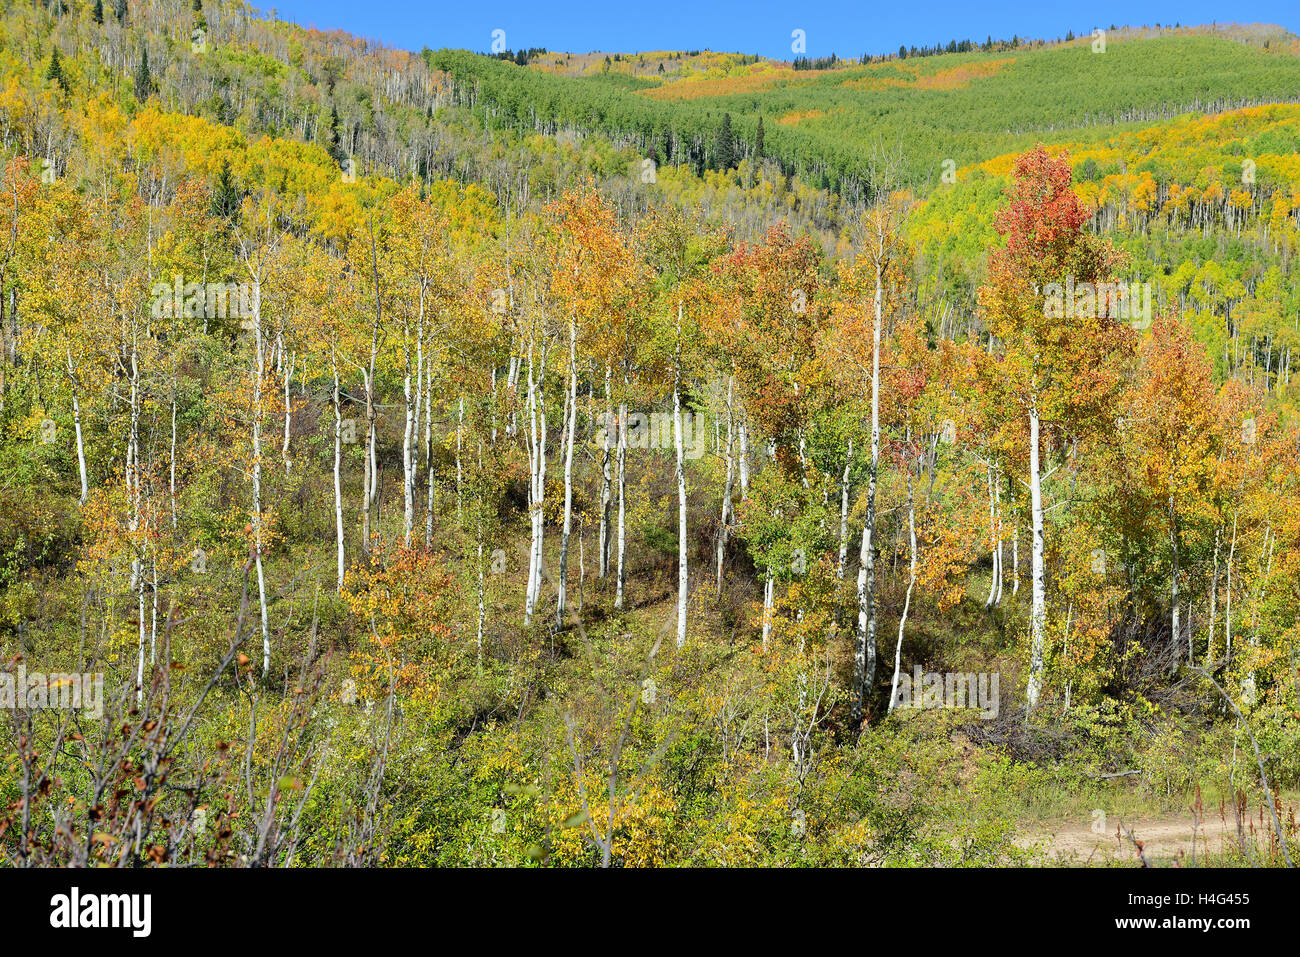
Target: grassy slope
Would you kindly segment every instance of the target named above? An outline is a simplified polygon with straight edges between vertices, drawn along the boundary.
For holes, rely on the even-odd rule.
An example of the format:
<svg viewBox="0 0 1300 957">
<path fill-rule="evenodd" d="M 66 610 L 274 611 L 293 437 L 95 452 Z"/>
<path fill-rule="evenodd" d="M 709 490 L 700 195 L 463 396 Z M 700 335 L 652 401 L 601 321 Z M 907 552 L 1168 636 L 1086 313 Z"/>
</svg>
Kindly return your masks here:
<svg viewBox="0 0 1300 957">
<path fill-rule="evenodd" d="M 1277 43 L 1267 49 L 1217 35 L 1165 33 L 1155 36 L 1118 34 L 1101 54 L 1093 52 L 1090 39 L 1046 47 L 916 58 L 822 71 L 796 71 L 776 62 L 688 69 L 646 82 L 635 60 L 619 62 L 605 76 L 585 66 L 578 77 L 560 75 L 555 58 L 543 58 L 536 69 L 576 104 L 594 103 L 612 92 L 620 111 L 637 110 L 626 99 L 648 100 L 642 110 L 647 117 L 663 115 L 653 104 L 671 104 L 680 116 L 731 112 L 738 132 L 751 141 L 759 114 L 765 117 L 767 149 L 790 161 L 812 158 L 858 171 L 872 144 L 901 149 L 909 176 L 918 185 L 937 182 L 945 158 L 963 166 L 1043 141 L 1091 142 L 1188 111 L 1293 99 L 1300 88 L 1300 58 L 1290 54 L 1291 44 Z"/>
</svg>

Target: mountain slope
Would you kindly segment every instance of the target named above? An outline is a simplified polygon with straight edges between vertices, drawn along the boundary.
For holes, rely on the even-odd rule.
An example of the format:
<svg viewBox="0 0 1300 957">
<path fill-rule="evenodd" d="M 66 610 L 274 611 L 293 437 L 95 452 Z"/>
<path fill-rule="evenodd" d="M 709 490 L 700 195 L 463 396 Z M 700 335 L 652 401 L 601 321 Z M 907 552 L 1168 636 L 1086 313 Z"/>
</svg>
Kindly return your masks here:
<svg viewBox="0 0 1300 957">
<path fill-rule="evenodd" d="M 1255 47 L 1215 34 L 1164 32 L 1152 37 L 1122 33 L 1097 53 L 1090 38 L 1058 45 L 902 59 L 826 70 L 799 70 L 770 61 L 717 66 L 677 79 L 633 76 L 630 56 L 624 69 L 571 78 L 459 51 L 424 51 L 426 63 L 451 77 L 453 98 L 474 103 L 491 123 L 544 131 L 565 127 L 624 137 L 661 162 L 691 164 L 698 172 L 718 166 L 733 150 L 720 140 L 723 113 L 730 114 L 740 156 L 754 154 L 760 117 L 764 118 L 763 153 L 831 189 L 856 192 L 868 181 L 871 149 L 901 152 L 907 179 L 914 187 L 937 183 L 946 159 L 962 166 L 1043 141 L 1091 141 L 1120 127 L 1138 127 L 1193 111 L 1217 111 L 1257 104 L 1294 101 L 1300 86 L 1300 60 L 1282 47 Z"/>
</svg>

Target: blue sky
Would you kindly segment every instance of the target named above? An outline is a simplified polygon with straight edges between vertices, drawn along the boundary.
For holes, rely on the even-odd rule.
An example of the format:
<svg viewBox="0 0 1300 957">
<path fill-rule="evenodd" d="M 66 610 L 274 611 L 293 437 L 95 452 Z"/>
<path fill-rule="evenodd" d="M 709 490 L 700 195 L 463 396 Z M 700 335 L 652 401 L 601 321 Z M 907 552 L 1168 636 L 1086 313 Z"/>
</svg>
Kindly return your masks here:
<svg viewBox="0 0 1300 957">
<path fill-rule="evenodd" d="M 1295 0 L 1141 0 L 1070 3 L 1057 0 L 1011 0 L 991 5 L 968 0 L 821 0 L 777 3 L 766 0 L 549 0 L 458 0 L 454 2 L 407 0 L 289 0 L 276 3 L 254 0 L 264 11 L 274 7 L 280 17 L 307 26 L 338 28 L 405 49 L 452 47 L 488 51 L 494 30 L 504 30 L 508 49 L 535 47 L 584 53 L 596 50 L 630 52 L 659 49 L 708 49 L 759 54 L 775 58 L 791 58 L 791 31 L 804 30 L 808 56 L 877 54 L 896 51 L 900 44 L 924 46 L 956 39 L 1064 36 L 1068 29 L 1078 34 L 1109 25 L 1199 24 L 1213 22 L 1269 22 L 1300 33 L 1300 3 Z"/>
</svg>

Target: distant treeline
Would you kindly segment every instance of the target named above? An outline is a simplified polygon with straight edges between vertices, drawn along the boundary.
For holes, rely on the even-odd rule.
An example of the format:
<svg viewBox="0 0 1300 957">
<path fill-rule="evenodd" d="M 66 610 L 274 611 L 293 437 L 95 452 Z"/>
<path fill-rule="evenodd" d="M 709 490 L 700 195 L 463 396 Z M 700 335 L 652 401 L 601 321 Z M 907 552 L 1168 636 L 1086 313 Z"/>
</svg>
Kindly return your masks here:
<svg viewBox="0 0 1300 957">
<path fill-rule="evenodd" d="M 545 47 L 533 47 L 516 51 L 506 50 L 493 54 L 498 59 L 511 61 L 521 66 L 526 66 L 533 60 L 549 52 Z"/>
</svg>

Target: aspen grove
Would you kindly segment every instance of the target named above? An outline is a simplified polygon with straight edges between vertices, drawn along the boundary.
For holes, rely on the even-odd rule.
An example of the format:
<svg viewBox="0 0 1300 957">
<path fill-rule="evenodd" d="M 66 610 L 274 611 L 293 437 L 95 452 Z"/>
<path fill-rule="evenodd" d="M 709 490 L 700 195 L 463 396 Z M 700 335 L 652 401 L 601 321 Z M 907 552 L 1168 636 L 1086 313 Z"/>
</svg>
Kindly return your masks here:
<svg viewBox="0 0 1300 957">
<path fill-rule="evenodd" d="M 1246 286 L 1188 268 L 1188 298 L 1158 294 L 1149 322 L 1106 308 L 1107 289 L 1129 282 L 1148 255 L 1061 143 L 1018 147 L 979 188 L 980 244 L 957 275 L 952 186 L 930 195 L 909 173 L 916 157 L 870 149 L 820 229 L 770 210 L 754 222 L 619 172 L 613 178 L 560 153 L 553 131 L 503 145 L 456 113 L 482 164 L 463 176 L 404 155 L 386 167 L 380 131 L 364 150 L 334 143 L 345 75 L 427 76 L 333 48 L 321 33 L 251 25 L 234 4 L 132 4 L 135 22 L 86 3 L 63 15 L 28 10 L 44 45 L 23 79 L 10 49 L 0 101 L 0 647 L 3 668 L 103 674 L 105 715 L 23 706 L 1 711 L 0 850 L 10 864 L 278 865 L 1008 864 L 1038 860 L 1020 829 L 1027 813 L 1062 792 L 1089 809 L 1110 789 L 1166 809 L 1202 799 L 1258 818 L 1248 857 L 1288 864 L 1298 848 L 1291 797 L 1300 783 L 1300 499 L 1296 364 L 1295 215 L 1288 206 L 1259 242 L 1278 260 Z M 192 12 L 220 42 L 259 44 L 291 107 L 293 67 L 314 71 L 318 113 L 259 129 L 180 103 L 152 48 L 142 78 L 134 51 Z M 1247 233 L 1274 220 L 1239 206 Z M 70 49 L 103 33 L 103 58 Z M 73 52 L 48 68 L 51 41 Z"/>
</svg>

